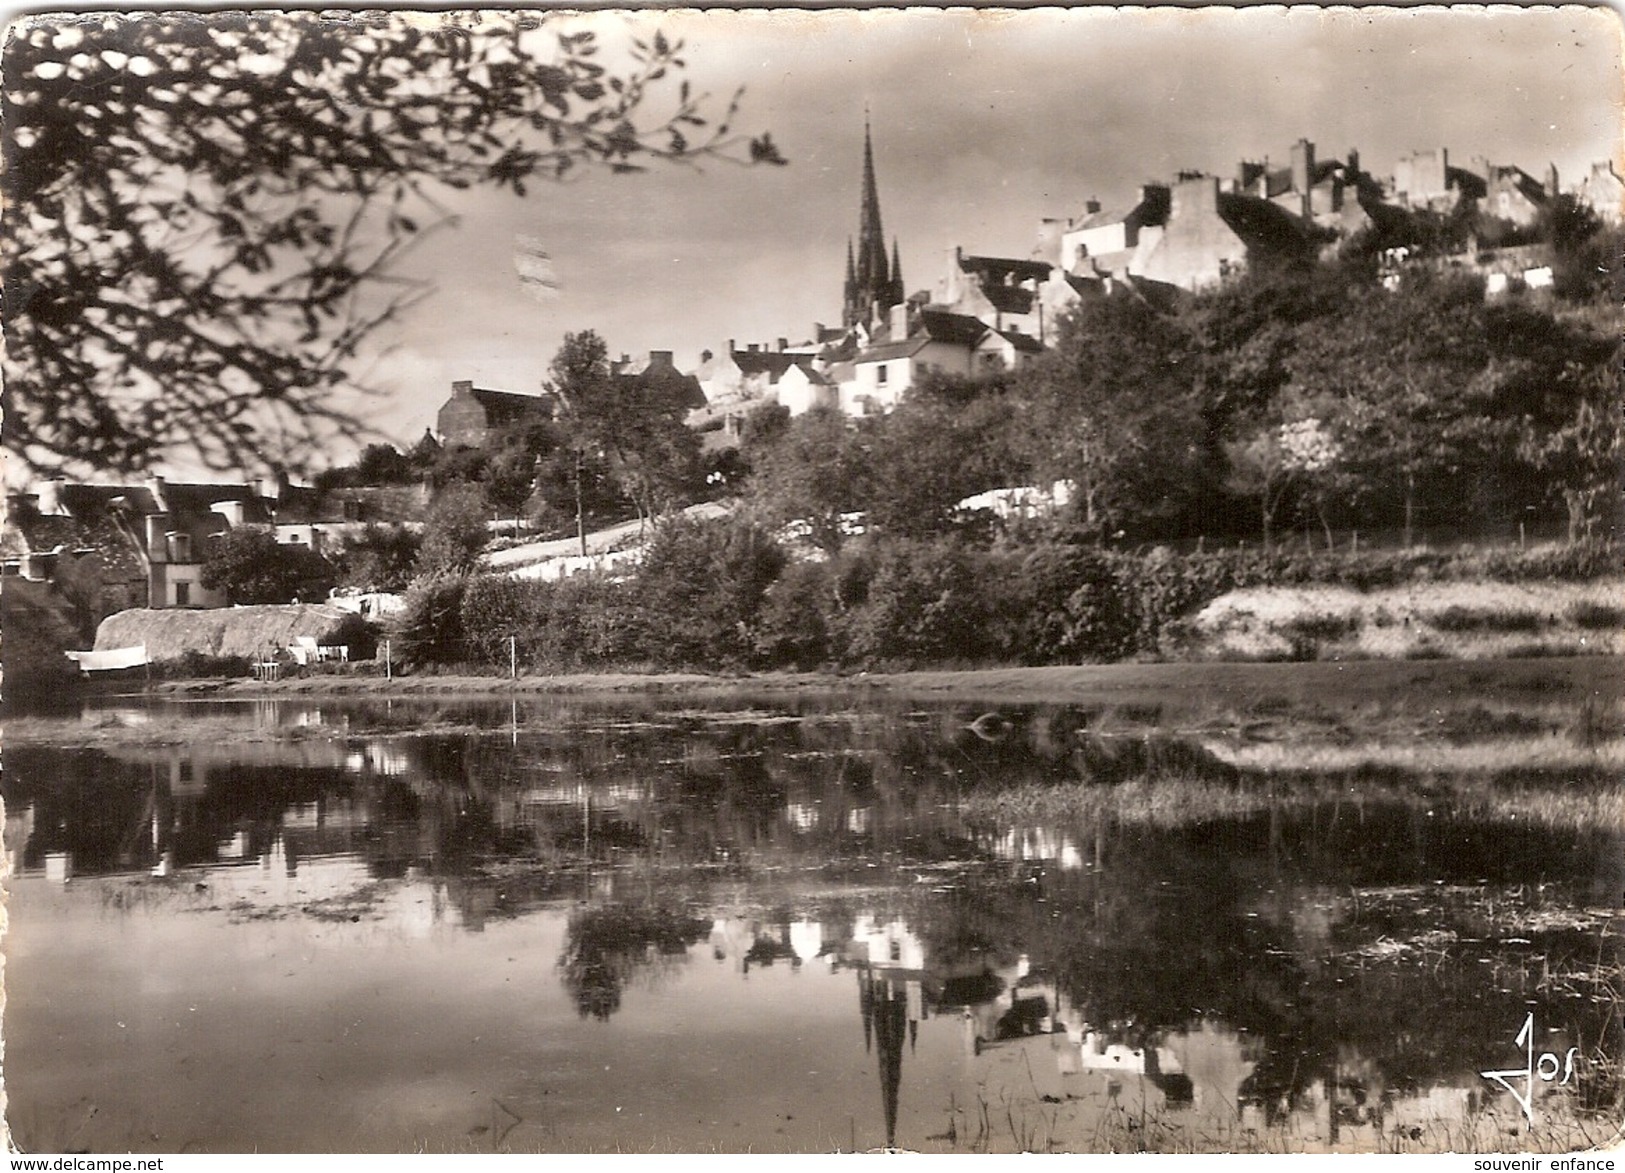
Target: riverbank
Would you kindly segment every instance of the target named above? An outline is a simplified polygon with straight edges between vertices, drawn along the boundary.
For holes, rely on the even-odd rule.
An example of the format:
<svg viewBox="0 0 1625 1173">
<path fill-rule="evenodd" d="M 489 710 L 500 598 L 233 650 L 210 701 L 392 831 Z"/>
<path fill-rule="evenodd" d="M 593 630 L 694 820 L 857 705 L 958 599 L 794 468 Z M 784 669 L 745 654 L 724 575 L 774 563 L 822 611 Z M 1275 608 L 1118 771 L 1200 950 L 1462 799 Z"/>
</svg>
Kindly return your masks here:
<svg viewBox="0 0 1625 1173">
<path fill-rule="evenodd" d="M 536 702 L 646 697 L 702 706 L 788 703 L 799 697 L 834 696 L 860 701 L 984 707 L 1050 705 L 1097 710 L 1115 729 L 1166 732 L 1274 728 L 1270 741 L 1329 745 L 1348 736 L 1435 739 L 1541 723 L 1565 730 L 1582 723 L 1589 739 L 1618 737 L 1625 726 L 1625 661 L 1605 656 L 1525 660 L 1317 663 L 1161 663 L 932 671 L 848 676 L 796 673 L 725 675 L 620 673 L 545 677 L 409 676 L 393 678 L 332 674 L 272 682 L 216 679 L 165 683 L 131 696 L 144 706 L 138 715 L 122 714 L 119 697 L 105 696 L 82 717 L 10 716 L 4 724 L 6 743 L 93 746 L 291 739 L 326 736 L 338 727 L 246 727 L 232 718 L 146 710 L 147 703 L 281 700 L 362 704 L 396 699 L 454 706 L 441 713 L 397 714 L 399 731 L 444 731 L 457 722 L 456 705 L 511 699 L 528 702 L 527 722 L 536 719 Z"/>
<path fill-rule="evenodd" d="M 849 674 L 799 673 L 614 673 L 543 676 L 407 675 L 394 677 L 327 674 L 269 682 L 246 680 L 201 680 L 156 684 L 153 695 L 173 698 L 336 697 L 494 697 L 612 693 L 687 694 L 867 691 L 910 698 L 1005 701 L 1013 703 L 1165 703 L 1221 696 L 1231 703 L 1244 703 L 1282 694 L 1312 695 L 1321 702 L 1391 698 L 1397 689 L 1464 694 L 1494 691 L 1589 694 L 1600 700 L 1625 698 L 1625 660 L 1601 655 L 1490 661 L 1378 661 L 1283 663 L 1182 662 L 997 668 Z"/>
</svg>

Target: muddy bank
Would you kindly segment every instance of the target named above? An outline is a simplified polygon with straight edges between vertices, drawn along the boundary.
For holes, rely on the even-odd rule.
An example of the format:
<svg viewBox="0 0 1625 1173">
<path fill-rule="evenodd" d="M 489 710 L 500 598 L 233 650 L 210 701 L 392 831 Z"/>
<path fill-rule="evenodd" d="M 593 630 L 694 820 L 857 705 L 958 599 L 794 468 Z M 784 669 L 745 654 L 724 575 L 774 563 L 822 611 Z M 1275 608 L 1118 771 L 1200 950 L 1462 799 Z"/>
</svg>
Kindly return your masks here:
<svg viewBox="0 0 1625 1173">
<path fill-rule="evenodd" d="M 233 680 L 200 680 L 165 684 L 133 696 L 141 710 L 122 710 L 114 697 L 82 716 L 7 718 L 3 736 L 12 745 L 107 746 L 318 739 L 337 735 L 341 726 L 282 727 L 247 724 L 226 714 L 185 713 L 186 702 L 273 700 L 355 702 L 405 700 L 429 707 L 397 714 L 395 733 L 450 732 L 459 727 L 463 705 L 511 699 L 528 702 L 525 725 L 541 719 L 535 703 L 548 698 L 668 697 L 727 706 L 756 699 L 769 706 L 801 697 L 831 697 L 860 706 L 881 701 L 981 707 L 1048 705 L 1096 709 L 1119 731 L 1240 736 L 1240 747 L 1261 753 L 1280 743 L 1331 750 L 1352 740 L 1459 740 L 1466 733 L 1540 732 L 1567 736 L 1580 721 L 1590 742 L 1616 740 L 1625 726 L 1625 663 L 1604 656 L 1520 661 L 1237 664 L 1145 664 L 940 671 L 868 675 L 770 674 L 733 676 L 608 674 L 519 678 L 430 676 L 394 678 L 326 675 L 268 683 Z M 169 706 L 144 711 L 149 701 Z"/>
<path fill-rule="evenodd" d="M 154 695 L 169 697 L 204 696 L 223 698 L 353 696 L 491 697 L 608 693 L 694 694 L 859 691 L 906 697 L 1020 702 L 1177 704 L 1218 699 L 1232 705 L 1278 696 L 1299 697 L 1311 694 L 1322 703 L 1392 697 L 1394 690 L 1439 692 L 1457 699 L 1489 693 L 1588 694 L 1604 700 L 1625 697 L 1625 662 L 1615 658 L 1585 656 L 1493 661 L 1373 661 L 1294 663 L 1171 663 L 1002 668 L 863 674 L 776 673 L 721 675 L 686 673 L 615 673 L 556 676 L 401 676 L 391 680 L 368 676 L 323 675 L 265 683 L 246 680 L 184 681 L 155 686 Z"/>
</svg>

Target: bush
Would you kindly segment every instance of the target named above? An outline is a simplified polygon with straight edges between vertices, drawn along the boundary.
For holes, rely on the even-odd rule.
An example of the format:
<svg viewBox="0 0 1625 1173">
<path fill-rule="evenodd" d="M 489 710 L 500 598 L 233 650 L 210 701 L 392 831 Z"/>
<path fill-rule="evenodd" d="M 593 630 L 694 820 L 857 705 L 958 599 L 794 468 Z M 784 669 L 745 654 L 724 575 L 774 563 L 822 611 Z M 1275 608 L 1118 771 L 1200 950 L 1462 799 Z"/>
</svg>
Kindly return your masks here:
<svg viewBox="0 0 1625 1173">
<path fill-rule="evenodd" d="M 788 562 L 785 552 L 765 529 L 745 520 L 705 521 L 677 518 L 662 522 L 646 549 L 634 583 L 639 610 L 647 634 L 644 640 L 648 658 L 682 666 L 740 666 L 754 659 L 758 643 L 758 628 L 766 594 Z"/>
<path fill-rule="evenodd" d="M 1545 619 L 1539 613 L 1525 609 L 1502 609 L 1480 610 L 1454 605 L 1430 617 L 1429 624 L 1439 631 L 1454 633 L 1506 632 L 1519 633 L 1533 633 L 1541 628 Z"/>
<path fill-rule="evenodd" d="M 754 634 L 754 656 L 757 663 L 770 666 L 811 670 L 836 659 L 836 649 L 831 620 L 833 616 L 838 622 L 839 600 L 836 580 L 828 563 L 798 563 L 787 566 L 780 576 L 764 593 Z"/>
<path fill-rule="evenodd" d="M 440 574 L 420 578 L 407 590 L 402 611 L 394 618 L 389 628 L 392 656 L 413 667 L 457 663 L 466 657 L 461 616 L 461 606 L 469 580 L 462 575 Z"/>
<path fill-rule="evenodd" d="M 1000 584 L 995 622 L 999 654 L 1030 664 L 1116 660 L 1135 651 L 1138 621 L 1123 588 L 1122 558 L 1091 547 L 1056 542 L 1042 544 L 1022 555 L 992 556 L 986 568 Z"/>
<path fill-rule="evenodd" d="M 979 661 L 996 652 L 984 589 L 986 575 L 977 573 L 974 557 L 946 539 L 926 541 L 893 540 L 874 546 L 875 568 L 862 604 L 845 617 L 846 658 L 864 666 Z"/>
<path fill-rule="evenodd" d="M 1567 612 L 1568 617 L 1575 625 L 1587 630 L 1625 630 L 1625 608 L 1595 603 L 1587 600 L 1571 605 Z"/>
</svg>

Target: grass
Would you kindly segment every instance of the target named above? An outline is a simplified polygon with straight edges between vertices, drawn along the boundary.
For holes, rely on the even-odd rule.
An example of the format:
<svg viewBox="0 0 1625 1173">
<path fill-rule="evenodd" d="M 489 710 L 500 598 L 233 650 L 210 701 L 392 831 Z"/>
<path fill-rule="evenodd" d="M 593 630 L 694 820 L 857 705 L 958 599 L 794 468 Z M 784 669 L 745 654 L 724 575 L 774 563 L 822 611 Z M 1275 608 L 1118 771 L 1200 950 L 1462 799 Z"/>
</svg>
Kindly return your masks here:
<svg viewBox="0 0 1625 1173">
<path fill-rule="evenodd" d="M 1054 823 L 1110 821 L 1121 825 L 1173 829 L 1270 813 L 1319 808 L 1336 802 L 1402 805 L 1426 811 L 1444 807 L 1457 817 L 1488 822 L 1533 824 L 1557 829 L 1625 831 L 1625 790 L 1604 783 L 1594 786 L 1500 787 L 1475 772 L 1363 777 L 1352 769 L 1286 778 L 1249 777 L 1234 786 L 1186 776 L 1141 778 L 1112 785 L 1029 783 L 998 791 L 975 792 L 963 800 L 960 810 L 971 824 L 994 825 L 1028 822 Z"/>
<path fill-rule="evenodd" d="M 1625 581 L 1617 576 L 1586 582 L 1413 581 L 1367 591 L 1339 585 L 1242 589 L 1221 596 L 1181 624 L 1184 652 L 1194 658 L 1262 662 L 1316 659 L 1497 659 L 1552 655 L 1604 655 L 1625 653 L 1625 609 L 1616 602 L 1625 591 Z"/>
<path fill-rule="evenodd" d="M 1566 614 L 1569 621 L 1576 626 L 1585 630 L 1625 630 L 1625 607 L 1621 607 L 1587 600 L 1582 600 L 1570 605 Z"/>
</svg>

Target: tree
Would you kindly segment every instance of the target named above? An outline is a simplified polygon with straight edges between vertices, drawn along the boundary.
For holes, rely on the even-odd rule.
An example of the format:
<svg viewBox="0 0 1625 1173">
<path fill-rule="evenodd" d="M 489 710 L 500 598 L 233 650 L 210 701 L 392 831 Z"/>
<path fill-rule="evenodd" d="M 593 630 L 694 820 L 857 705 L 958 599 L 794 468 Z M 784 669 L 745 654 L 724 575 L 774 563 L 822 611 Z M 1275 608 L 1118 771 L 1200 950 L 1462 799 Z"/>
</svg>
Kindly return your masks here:
<svg viewBox="0 0 1625 1173">
<path fill-rule="evenodd" d="M 1217 454 L 1211 451 L 1200 402 L 1197 341 L 1184 321 L 1126 292 L 1093 300 L 1059 321 L 1059 346 L 1018 373 L 1014 388 L 1026 430 L 1022 445 L 1041 484 L 1067 479 L 1075 485 L 1074 500 L 1086 527 L 1103 537 L 1119 530 L 1154 532 L 1178 525 L 1209 491 L 1218 474 Z"/>
<path fill-rule="evenodd" d="M 1231 469 L 1230 486 L 1256 498 L 1260 509 L 1263 542 L 1266 552 L 1271 548 L 1273 520 L 1288 493 L 1306 480 L 1326 474 L 1337 462 L 1340 448 L 1323 421 L 1311 415 L 1283 422 L 1270 421 L 1261 425 L 1246 438 L 1225 446 Z M 1306 487 L 1303 496 L 1318 503 L 1317 511 L 1330 546 L 1330 529 L 1322 503 L 1325 498 Z"/>
<path fill-rule="evenodd" d="M 1382 505 L 1398 504 L 1408 546 L 1414 530 L 1417 506 L 1425 491 L 1441 499 L 1462 492 L 1493 447 L 1494 420 L 1483 411 L 1477 394 L 1484 386 L 1476 377 L 1487 361 L 1481 281 L 1419 278 L 1398 290 L 1350 289 L 1344 312 L 1319 318 L 1299 329 L 1296 348 L 1288 361 L 1292 394 L 1319 397 L 1336 415 L 1328 423 L 1351 469 Z"/>
<path fill-rule="evenodd" d="M 370 590 L 401 591 L 410 583 L 422 539 L 407 526 L 370 523 L 361 531 L 345 539 L 338 552 L 338 576 L 342 584 Z"/>
<path fill-rule="evenodd" d="M 869 499 L 871 462 L 860 437 L 839 410 L 816 408 L 792 420 L 774 440 L 755 451 L 748 493 L 753 505 L 770 526 L 796 521 L 805 526 L 808 541 L 829 554 L 838 551 L 849 531 L 842 515 L 862 509 Z"/>
<path fill-rule="evenodd" d="M 652 162 L 730 156 L 732 103 L 714 124 L 684 79 L 683 45 L 661 35 L 631 44 L 629 65 L 617 72 L 599 63 L 596 35 L 538 14 L 478 13 L 440 16 L 271 12 L 37 16 L 11 31 L 4 50 L 4 278 L 7 400 L 5 446 L 36 465 L 90 465 L 130 472 L 174 446 L 216 468 L 279 466 L 301 471 L 331 433 L 357 435 L 364 427 L 334 392 L 354 385 L 348 370 L 363 340 L 399 313 L 413 294 L 389 283 L 392 266 L 424 231 L 449 219 L 438 193 L 485 183 L 524 196 L 531 184 L 593 165 L 629 172 Z M 751 162 L 784 162 L 766 138 L 751 143 Z"/>
<path fill-rule="evenodd" d="M 321 556 L 303 544 L 277 542 L 274 532 L 265 527 L 237 527 L 215 537 L 201 568 L 200 581 L 206 589 L 223 591 L 232 605 L 283 604 L 294 600 L 324 599 L 333 585 L 333 570 Z"/>
<path fill-rule="evenodd" d="M 457 483 L 439 492 L 429 510 L 422 539 L 414 565 L 419 575 L 457 574 L 472 570 L 489 537 L 486 507 L 479 489 L 472 485 Z"/>
<path fill-rule="evenodd" d="M 609 461 L 611 473 L 637 512 L 640 525 L 673 501 L 692 480 L 698 467 L 699 439 L 683 421 L 690 405 L 683 399 L 683 382 L 651 375 L 619 375 L 610 369 L 606 344 L 594 331 L 567 334 L 551 365 L 547 390 L 557 397 L 562 409 L 560 419 L 580 462 L 599 454 Z"/>
</svg>

